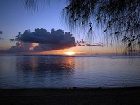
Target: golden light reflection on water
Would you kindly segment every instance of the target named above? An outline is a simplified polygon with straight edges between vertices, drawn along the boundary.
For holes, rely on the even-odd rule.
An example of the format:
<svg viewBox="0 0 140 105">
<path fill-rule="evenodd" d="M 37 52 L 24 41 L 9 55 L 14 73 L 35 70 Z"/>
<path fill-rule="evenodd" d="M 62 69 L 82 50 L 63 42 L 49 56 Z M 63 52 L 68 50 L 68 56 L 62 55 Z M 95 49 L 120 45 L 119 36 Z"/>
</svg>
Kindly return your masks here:
<svg viewBox="0 0 140 105">
<path fill-rule="evenodd" d="M 31 57 L 30 62 L 31 67 L 34 72 L 38 66 L 38 58 L 36 57 Z"/>
<path fill-rule="evenodd" d="M 35 56 L 31 56 L 27 58 L 22 57 L 24 58 L 23 59 L 21 58 L 20 62 L 19 60 L 17 66 L 19 70 L 22 70 L 26 72 L 29 71 L 35 72 L 48 71 L 56 71 L 60 72 L 62 71 L 66 72 L 70 72 L 74 69 L 75 61 L 73 57 L 69 57 L 53 56 L 39 56 L 41 57 Z M 27 61 L 29 62 L 26 62 Z"/>
</svg>

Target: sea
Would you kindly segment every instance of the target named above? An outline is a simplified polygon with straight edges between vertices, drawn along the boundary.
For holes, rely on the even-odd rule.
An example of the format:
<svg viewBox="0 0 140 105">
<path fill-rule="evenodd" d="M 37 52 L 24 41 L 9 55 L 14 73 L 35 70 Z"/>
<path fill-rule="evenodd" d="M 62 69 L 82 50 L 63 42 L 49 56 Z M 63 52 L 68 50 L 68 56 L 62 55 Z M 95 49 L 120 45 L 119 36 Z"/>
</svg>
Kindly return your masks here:
<svg viewBox="0 0 140 105">
<path fill-rule="evenodd" d="M 80 88 L 96 88 L 103 87 L 101 88 L 120 87 L 131 87 L 140 86 L 140 56 L 86 56 L 65 56 L 47 55 L 49 56 L 41 55 L 27 55 L 29 56 L 21 55 L 8 55 L 2 56 L 1 54 L 0 59 L 0 88 L 3 89 L 8 89 L 29 88 L 71 88 L 75 87 Z"/>
</svg>

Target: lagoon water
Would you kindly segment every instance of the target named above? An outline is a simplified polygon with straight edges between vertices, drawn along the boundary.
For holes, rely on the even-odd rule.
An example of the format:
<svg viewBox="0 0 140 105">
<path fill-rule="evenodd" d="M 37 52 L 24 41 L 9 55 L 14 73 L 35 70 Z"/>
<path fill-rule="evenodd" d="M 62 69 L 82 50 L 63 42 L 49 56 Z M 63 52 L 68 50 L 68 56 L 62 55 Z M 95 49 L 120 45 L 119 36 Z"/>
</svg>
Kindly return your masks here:
<svg viewBox="0 0 140 105">
<path fill-rule="evenodd" d="M 55 56 L 0 56 L 0 88 L 59 88 L 80 87 L 123 87 L 140 86 L 140 57 L 136 57 L 116 56 L 103 56 L 77 57 Z"/>
</svg>

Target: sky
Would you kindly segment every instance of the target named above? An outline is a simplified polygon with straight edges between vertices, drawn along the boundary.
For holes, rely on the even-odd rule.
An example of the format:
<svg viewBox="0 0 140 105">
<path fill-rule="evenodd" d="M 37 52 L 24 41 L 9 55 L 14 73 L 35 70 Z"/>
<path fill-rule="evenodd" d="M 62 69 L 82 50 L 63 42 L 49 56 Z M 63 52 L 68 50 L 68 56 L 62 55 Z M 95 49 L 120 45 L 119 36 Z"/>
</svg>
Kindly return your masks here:
<svg viewBox="0 0 140 105">
<path fill-rule="evenodd" d="M 52 28 L 57 29 L 62 29 L 66 31 L 69 31 L 63 23 L 64 21 L 62 23 L 62 16 L 61 18 L 62 9 L 64 8 L 65 4 L 66 3 L 62 0 L 59 1 L 59 2 L 56 0 L 50 0 L 52 1 L 41 8 L 37 11 L 35 12 L 31 10 L 28 10 L 24 5 L 23 0 L 0 0 L 0 30 L 4 33 L 0 36 L 4 38 L 4 40 L 2 41 L 0 41 L 1 43 L 0 42 L 1 47 L 9 47 L 9 43 L 7 43 L 10 38 L 14 38 L 18 33 L 19 32 L 24 32 L 24 30 L 29 29 L 32 31 L 36 28 L 44 28 L 50 31 Z"/>
<path fill-rule="evenodd" d="M 23 0 L 0 0 L 0 31 L 4 32 L 3 33 L 2 35 L 0 34 L 3 39 L 4 40 L 0 40 L 0 49 L 7 49 L 11 47 L 14 43 L 9 41 L 9 39 L 14 38 L 18 33 L 19 32 L 23 33 L 25 30 L 29 29 L 33 32 L 35 28 L 44 28 L 49 31 L 53 28 L 57 30 L 57 29 L 61 29 L 65 31 L 65 32 L 70 31 L 67 25 L 62 17 L 62 10 L 66 5 L 66 0 L 50 0 L 50 2 L 46 2 L 46 4 L 41 6 L 37 11 L 29 10 L 24 6 Z M 84 33 L 84 30 L 78 30 L 80 31 L 75 31 L 71 33 L 75 36 L 76 41 L 77 40 L 84 38 L 85 38 L 86 33 Z M 97 29 L 94 30 L 95 38 L 95 42 L 101 42 L 103 41 L 101 37 L 98 37 L 101 35 L 97 35 L 97 33 L 100 34 L 99 30 Z M 105 48 L 101 49 L 103 50 L 107 49 L 108 52 L 113 51 L 109 48 Z M 79 49 L 85 50 L 84 49 L 88 50 L 90 48 L 76 48 Z M 102 48 L 94 48 L 97 49 L 97 50 Z"/>
</svg>

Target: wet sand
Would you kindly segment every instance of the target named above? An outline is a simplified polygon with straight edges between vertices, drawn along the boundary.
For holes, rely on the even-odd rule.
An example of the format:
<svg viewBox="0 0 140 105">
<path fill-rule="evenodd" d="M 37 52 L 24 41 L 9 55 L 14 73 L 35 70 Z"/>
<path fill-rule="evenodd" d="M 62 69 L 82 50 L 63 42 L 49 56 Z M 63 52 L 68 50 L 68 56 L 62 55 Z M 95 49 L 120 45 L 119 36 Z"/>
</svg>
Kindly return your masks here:
<svg viewBox="0 0 140 105">
<path fill-rule="evenodd" d="M 109 89 L 101 88 L 80 88 L 62 89 L 21 89 L 0 89 L 0 105 L 140 105 L 140 87 L 132 87 L 130 88 L 107 88 Z"/>
</svg>

